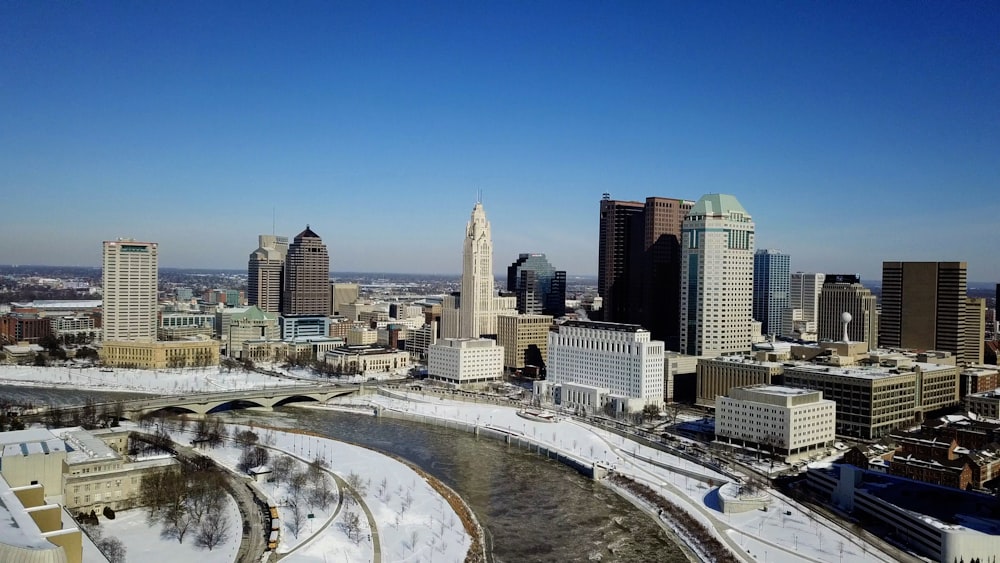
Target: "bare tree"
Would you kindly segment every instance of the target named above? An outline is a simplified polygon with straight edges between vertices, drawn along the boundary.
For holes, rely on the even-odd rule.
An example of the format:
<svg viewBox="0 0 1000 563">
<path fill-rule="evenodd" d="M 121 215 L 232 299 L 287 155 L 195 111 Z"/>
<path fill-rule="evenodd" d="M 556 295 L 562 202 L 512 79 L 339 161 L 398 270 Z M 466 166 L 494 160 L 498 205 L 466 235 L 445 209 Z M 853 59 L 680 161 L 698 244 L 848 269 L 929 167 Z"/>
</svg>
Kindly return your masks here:
<svg viewBox="0 0 1000 563">
<path fill-rule="evenodd" d="M 291 533 L 297 538 L 302 530 L 305 520 L 305 512 L 300 498 L 296 497 L 288 498 L 285 520 L 286 525 Z"/>
<path fill-rule="evenodd" d="M 360 532 L 360 517 L 356 512 L 349 510 L 345 512 L 343 524 L 344 529 L 349 538 L 353 540 L 356 544 L 359 543 L 361 535 Z"/>
<path fill-rule="evenodd" d="M 286 482 L 289 478 L 295 465 L 295 460 L 289 456 L 285 455 L 279 455 L 272 462 L 272 475 L 274 480 L 279 483 Z"/>
<path fill-rule="evenodd" d="M 221 508 L 208 513 L 202 521 L 198 529 L 195 539 L 195 544 L 199 547 L 203 547 L 212 550 L 217 546 L 226 541 L 229 536 L 231 525 L 229 517 Z"/>
<path fill-rule="evenodd" d="M 418 537 L 418 533 L 417 530 L 412 530 L 409 539 L 409 543 L 411 551 L 415 550 L 416 545 Z"/>
<path fill-rule="evenodd" d="M 367 485 L 360 475 L 353 471 L 350 472 L 345 480 L 349 486 L 357 492 L 359 496 L 364 496 L 367 491 Z"/>
<path fill-rule="evenodd" d="M 161 536 L 167 538 L 176 538 L 180 544 L 183 540 L 187 533 L 196 522 L 184 504 L 169 506 L 162 515 L 163 527 L 161 531 Z"/>
<path fill-rule="evenodd" d="M 331 487 L 329 479 L 324 475 L 320 474 L 317 480 L 313 484 L 308 495 L 308 500 L 311 506 L 318 506 L 325 510 L 333 500 L 335 496 Z"/>
<path fill-rule="evenodd" d="M 266 448 L 259 446 L 253 446 L 244 448 L 237 466 L 238 469 L 245 472 L 252 468 L 266 465 L 269 459 L 269 453 Z"/>
<path fill-rule="evenodd" d="M 110 563 L 124 563 L 126 559 L 126 549 L 124 545 L 118 538 L 112 537 L 108 537 L 100 540 L 97 544 L 98 549 L 103 553 Z"/>
<path fill-rule="evenodd" d="M 259 436 L 251 430 L 239 430 L 234 433 L 233 436 L 234 441 L 241 447 L 246 448 L 257 445 L 259 441 Z"/>
</svg>

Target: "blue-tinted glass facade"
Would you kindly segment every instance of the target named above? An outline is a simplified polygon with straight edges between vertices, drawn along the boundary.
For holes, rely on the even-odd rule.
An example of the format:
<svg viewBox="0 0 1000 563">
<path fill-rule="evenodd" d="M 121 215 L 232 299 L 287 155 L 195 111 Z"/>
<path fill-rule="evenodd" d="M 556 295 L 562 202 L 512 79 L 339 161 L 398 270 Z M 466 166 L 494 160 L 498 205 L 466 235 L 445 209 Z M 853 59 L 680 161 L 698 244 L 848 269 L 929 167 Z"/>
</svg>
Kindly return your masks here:
<svg viewBox="0 0 1000 563">
<path fill-rule="evenodd" d="M 522 253 L 515 262 L 508 267 L 507 290 L 516 294 L 518 312 L 524 314 L 543 314 L 560 317 L 565 315 L 566 271 L 558 271 L 549 263 L 544 254 L 530 253 Z"/>
<path fill-rule="evenodd" d="M 754 319 L 762 323 L 762 334 L 777 334 L 781 332 L 782 313 L 789 305 L 790 281 L 790 259 L 788 255 L 775 250 L 761 249 L 756 252 L 754 257 L 753 312 Z"/>
</svg>

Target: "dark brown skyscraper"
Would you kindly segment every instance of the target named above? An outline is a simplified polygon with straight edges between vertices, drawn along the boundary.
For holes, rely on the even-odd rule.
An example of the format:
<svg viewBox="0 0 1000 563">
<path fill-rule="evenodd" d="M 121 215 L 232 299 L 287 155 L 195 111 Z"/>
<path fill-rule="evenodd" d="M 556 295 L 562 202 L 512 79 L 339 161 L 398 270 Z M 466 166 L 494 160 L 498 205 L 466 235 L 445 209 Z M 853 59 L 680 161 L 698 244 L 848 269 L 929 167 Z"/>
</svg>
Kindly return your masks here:
<svg viewBox="0 0 1000 563">
<path fill-rule="evenodd" d="M 679 346 L 680 252 L 681 228 L 684 219 L 694 202 L 669 198 L 649 197 L 645 203 L 613 200 L 606 193 L 601 202 L 598 281 L 599 293 L 604 299 L 604 321 L 639 324 L 651 331 L 652 338 L 664 341 L 668 349 L 676 350 Z"/>
<path fill-rule="evenodd" d="M 948 351 L 959 357 L 959 362 L 964 362 L 965 319 L 967 284 L 966 262 L 884 262 L 882 280 L 882 311 L 880 321 L 879 342 L 881 346 Z"/>
<path fill-rule="evenodd" d="M 318 236 L 307 225 L 306 229 L 294 237 L 294 241 L 288 248 L 285 263 L 285 276 L 283 306 L 283 315 L 308 315 L 325 316 L 329 314 L 330 306 L 330 294 L 329 257 L 326 246 Z"/>
</svg>

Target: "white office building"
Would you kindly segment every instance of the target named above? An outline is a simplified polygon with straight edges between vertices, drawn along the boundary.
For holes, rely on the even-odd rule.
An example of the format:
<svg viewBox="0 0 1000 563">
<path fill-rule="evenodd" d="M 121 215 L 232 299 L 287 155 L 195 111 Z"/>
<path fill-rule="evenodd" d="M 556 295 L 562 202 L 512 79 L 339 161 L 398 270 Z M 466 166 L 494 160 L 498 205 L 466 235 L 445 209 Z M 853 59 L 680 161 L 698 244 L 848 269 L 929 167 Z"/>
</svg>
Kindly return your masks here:
<svg viewBox="0 0 1000 563">
<path fill-rule="evenodd" d="M 491 339 L 442 339 L 436 344 L 430 345 L 427 349 L 428 378 L 458 385 L 481 384 L 501 379 L 503 371 L 504 349 Z"/>
<path fill-rule="evenodd" d="M 836 402 L 822 398 L 823 392 L 809 389 L 772 385 L 758 385 L 731 388 L 727 396 L 720 396 L 716 405 L 716 435 L 718 440 L 733 444 L 763 449 L 788 458 L 803 457 L 815 451 L 832 446 L 835 438 L 836 420 Z"/>
<path fill-rule="evenodd" d="M 152 242 L 138 242 L 132 239 L 119 238 L 115 241 L 103 241 L 103 339 L 107 341 L 156 341 L 157 331 L 158 245 Z"/>
<path fill-rule="evenodd" d="M 709 194 L 702 197 L 689 212 L 682 225 L 681 301 L 680 352 L 688 355 L 713 356 L 749 351 L 751 347 L 751 334 L 755 241 L 755 227 L 750 216 L 733 195 Z"/>
<path fill-rule="evenodd" d="M 547 377 L 553 384 L 576 384 L 609 390 L 611 395 L 617 395 L 629 399 L 626 403 L 632 411 L 647 404 L 661 406 L 665 397 L 664 378 L 664 359 L 665 347 L 662 341 L 651 340 L 650 333 L 639 325 L 586 321 L 568 321 L 558 327 L 558 332 L 550 332 L 548 336 L 548 354 Z"/>
</svg>

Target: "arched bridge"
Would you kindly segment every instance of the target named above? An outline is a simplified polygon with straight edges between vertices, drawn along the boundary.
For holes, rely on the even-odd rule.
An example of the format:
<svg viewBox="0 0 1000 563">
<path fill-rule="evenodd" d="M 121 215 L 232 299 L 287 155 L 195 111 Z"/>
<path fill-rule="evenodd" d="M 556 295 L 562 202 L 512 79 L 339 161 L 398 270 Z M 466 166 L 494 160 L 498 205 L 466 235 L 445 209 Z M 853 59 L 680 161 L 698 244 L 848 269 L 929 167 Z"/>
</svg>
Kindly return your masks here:
<svg viewBox="0 0 1000 563">
<path fill-rule="evenodd" d="M 125 418 L 136 420 L 144 415 L 163 410 L 175 413 L 207 414 L 229 410 L 254 407 L 269 409 L 286 404 L 297 402 L 318 402 L 323 403 L 335 397 L 356 393 L 363 389 L 362 385 L 306 385 L 247 390 L 191 394 L 186 395 L 132 400 L 124 402 L 123 409 Z"/>
</svg>

